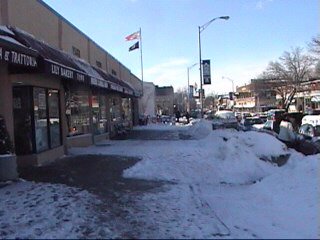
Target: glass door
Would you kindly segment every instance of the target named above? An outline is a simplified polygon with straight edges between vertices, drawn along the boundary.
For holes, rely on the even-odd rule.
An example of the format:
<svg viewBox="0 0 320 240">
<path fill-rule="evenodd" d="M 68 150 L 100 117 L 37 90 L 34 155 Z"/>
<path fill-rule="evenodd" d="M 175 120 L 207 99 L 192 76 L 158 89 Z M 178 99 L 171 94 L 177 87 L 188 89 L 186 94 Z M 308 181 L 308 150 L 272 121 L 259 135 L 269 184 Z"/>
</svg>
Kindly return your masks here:
<svg viewBox="0 0 320 240">
<path fill-rule="evenodd" d="M 61 130 L 60 121 L 59 94 L 58 90 L 48 90 L 48 99 L 49 113 L 50 143 L 50 147 L 52 148 L 57 147 L 61 145 L 61 133 L 60 135 Z"/>
<path fill-rule="evenodd" d="M 32 110 L 32 104 L 31 106 L 32 98 L 32 87 L 13 87 L 13 103 L 14 125 L 14 133 L 15 151 L 17 155 L 25 155 L 33 153 L 33 130 L 32 132 L 33 127 L 32 114 L 31 116 Z"/>
<path fill-rule="evenodd" d="M 46 93 L 45 89 L 41 88 L 35 88 L 33 90 L 34 110 L 34 114 L 35 136 L 36 148 L 37 152 L 40 152 L 46 150 L 49 148 L 48 135 L 48 125 L 47 106 Z"/>
</svg>

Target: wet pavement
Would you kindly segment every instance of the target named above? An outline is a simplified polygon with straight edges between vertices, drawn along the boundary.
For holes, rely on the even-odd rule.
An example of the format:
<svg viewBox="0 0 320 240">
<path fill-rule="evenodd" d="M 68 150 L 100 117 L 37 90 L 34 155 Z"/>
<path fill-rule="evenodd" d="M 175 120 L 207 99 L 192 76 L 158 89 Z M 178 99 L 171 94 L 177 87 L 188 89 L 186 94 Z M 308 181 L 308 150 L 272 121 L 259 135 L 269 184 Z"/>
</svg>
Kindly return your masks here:
<svg viewBox="0 0 320 240">
<path fill-rule="evenodd" d="M 185 140 L 189 140 L 193 137 L 185 133 L 185 131 L 173 130 L 144 130 L 134 129 L 118 140 L 128 140 L 126 139 L 135 140 L 165 140 L 170 141 Z"/>
</svg>

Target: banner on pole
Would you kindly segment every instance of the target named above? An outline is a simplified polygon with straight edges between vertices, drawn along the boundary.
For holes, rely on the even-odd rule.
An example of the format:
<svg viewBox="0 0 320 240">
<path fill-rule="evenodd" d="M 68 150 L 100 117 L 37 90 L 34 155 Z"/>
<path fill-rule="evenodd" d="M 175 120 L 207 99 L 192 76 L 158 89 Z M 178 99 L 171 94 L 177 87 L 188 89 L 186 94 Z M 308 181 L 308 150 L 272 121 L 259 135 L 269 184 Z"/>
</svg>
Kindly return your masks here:
<svg viewBox="0 0 320 240">
<path fill-rule="evenodd" d="M 203 84 L 211 84 L 211 73 L 210 64 L 210 60 L 204 60 L 202 61 L 203 73 Z"/>
<path fill-rule="evenodd" d="M 193 85 L 189 85 L 189 98 L 192 99 L 194 94 L 194 86 Z"/>
</svg>

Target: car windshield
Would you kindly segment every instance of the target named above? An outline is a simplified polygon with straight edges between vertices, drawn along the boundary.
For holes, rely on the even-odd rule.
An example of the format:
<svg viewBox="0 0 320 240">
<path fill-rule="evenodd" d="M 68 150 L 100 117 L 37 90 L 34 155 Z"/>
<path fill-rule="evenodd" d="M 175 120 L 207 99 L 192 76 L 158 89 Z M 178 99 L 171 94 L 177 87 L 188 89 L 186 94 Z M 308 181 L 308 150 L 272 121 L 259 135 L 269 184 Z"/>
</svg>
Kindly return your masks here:
<svg viewBox="0 0 320 240">
<path fill-rule="evenodd" d="M 216 117 L 224 119 L 235 119 L 235 117 L 234 112 L 230 111 L 220 111 L 222 112 L 217 112 L 215 115 Z"/>
</svg>

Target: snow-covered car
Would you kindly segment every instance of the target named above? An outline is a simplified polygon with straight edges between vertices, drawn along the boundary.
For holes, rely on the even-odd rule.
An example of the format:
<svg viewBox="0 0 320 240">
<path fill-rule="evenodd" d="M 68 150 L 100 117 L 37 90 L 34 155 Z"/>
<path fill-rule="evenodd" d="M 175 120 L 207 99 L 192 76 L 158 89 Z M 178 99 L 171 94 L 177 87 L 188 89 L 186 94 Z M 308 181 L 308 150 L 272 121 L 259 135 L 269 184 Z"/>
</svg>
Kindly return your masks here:
<svg viewBox="0 0 320 240">
<path fill-rule="evenodd" d="M 216 112 L 212 121 L 212 128 L 213 130 L 223 128 L 233 128 L 238 130 L 240 128 L 239 125 L 238 121 L 233 111 L 221 110 Z"/>
<path fill-rule="evenodd" d="M 307 124 L 302 124 L 300 128 L 299 129 L 299 133 L 297 137 L 298 146 L 297 146 L 296 150 L 305 154 L 306 155 L 315 154 L 320 153 L 320 125 L 313 126 L 312 124 L 306 123 Z"/>
<path fill-rule="evenodd" d="M 305 124 L 312 124 L 310 125 L 315 126 L 320 125 L 320 115 L 307 115 L 303 117 L 302 120 L 302 125 Z"/>
</svg>

